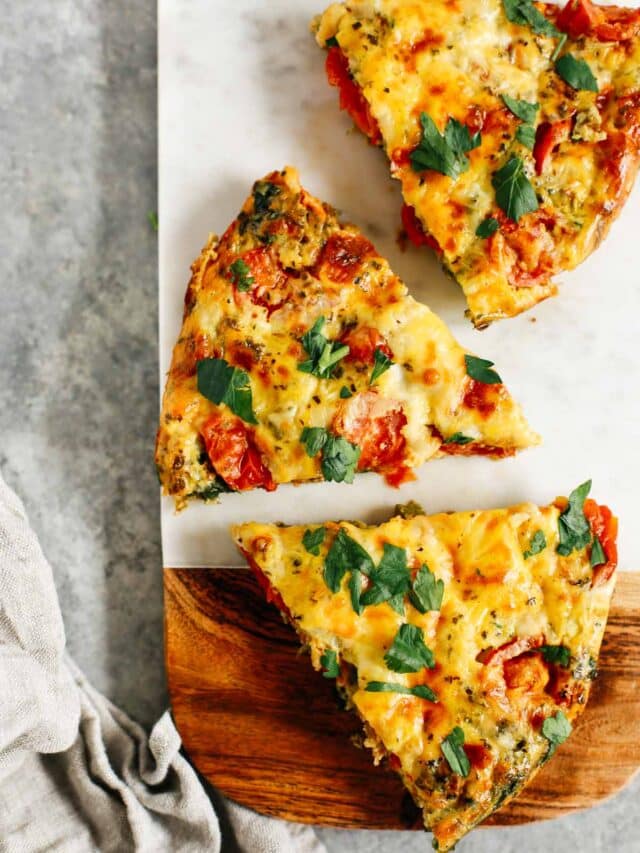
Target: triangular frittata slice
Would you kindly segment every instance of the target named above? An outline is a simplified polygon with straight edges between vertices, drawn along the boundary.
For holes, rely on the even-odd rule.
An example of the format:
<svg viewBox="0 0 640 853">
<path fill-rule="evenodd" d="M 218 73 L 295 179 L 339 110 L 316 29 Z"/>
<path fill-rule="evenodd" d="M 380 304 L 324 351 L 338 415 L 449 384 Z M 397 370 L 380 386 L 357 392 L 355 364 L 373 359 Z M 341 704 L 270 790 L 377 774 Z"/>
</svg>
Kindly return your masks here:
<svg viewBox="0 0 640 853">
<path fill-rule="evenodd" d="M 554 274 L 574 268 L 598 246 L 627 199 L 640 163 L 640 10 L 596 6 L 588 0 L 571 0 L 563 10 L 555 5 L 516 0 L 351 0 L 333 5 L 313 23 L 319 45 L 328 48 L 327 69 L 330 82 L 340 88 L 342 105 L 372 142 L 383 146 L 390 160 L 392 175 L 401 181 L 405 205 L 402 218 L 406 231 L 415 243 L 431 245 L 465 292 L 472 320 L 477 327 L 519 313 L 555 293 Z"/>
<path fill-rule="evenodd" d="M 322 479 L 351 482 L 356 471 L 371 470 L 382 473 L 394 485 L 411 478 L 411 470 L 434 456 L 447 453 L 482 454 L 503 458 L 538 441 L 489 361 L 470 355 L 457 343 L 441 320 L 409 296 L 406 288 L 368 240 L 355 227 L 341 224 L 334 210 L 302 189 L 296 171 L 289 168 L 258 181 L 239 215 L 220 240 L 212 237 L 194 266 L 186 296 L 183 325 L 175 348 L 165 390 L 155 458 L 163 488 L 182 507 L 188 498 L 214 499 L 222 490 L 275 489 L 278 484 Z"/>
<path fill-rule="evenodd" d="M 268 594 L 311 651 L 312 665 L 334 679 L 364 723 L 366 741 L 377 763 L 384 759 L 403 779 L 436 839 L 436 849 L 447 851 L 467 832 L 519 792 L 570 733 L 573 721 L 583 711 L 594 676 L 614 585 L 617 522 L 608 509 L 585 499 L 591 483 L 585 483 L 566 498 L 541 508 L 528 503 L 507 509 L 428 516 L 404 512 L 376 528 L 348 522 L 292 527 L 255 523 L 236 526 L 231 532 Z"/>
</svg>

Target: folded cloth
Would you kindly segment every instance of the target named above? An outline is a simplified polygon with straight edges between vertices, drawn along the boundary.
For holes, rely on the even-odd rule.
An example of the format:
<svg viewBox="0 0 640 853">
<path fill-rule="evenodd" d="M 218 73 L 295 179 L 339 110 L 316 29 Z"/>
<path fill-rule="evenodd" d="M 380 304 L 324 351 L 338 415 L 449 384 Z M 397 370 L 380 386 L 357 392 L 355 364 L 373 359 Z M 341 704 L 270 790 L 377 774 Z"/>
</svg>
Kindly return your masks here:
<svg viewBox="0 0 640 853">
<path fill-rule="evenodd" d="M 245 853 L 324 853 L 325 849 L 310 828 L 267 819 L 234 804 L 224 803 L 227 820 L 223 840 L 218 816 L 198 776 L 180 752 L 180 738 L 167 711 L 149 734 L 95 690 L 66 654 L 64 630 L 50 567 L 27 520 L 23 505 L 0 476 L 0 852 L 5 853 L 36 853 L 43 850 L 65 853 L 142 851 L 152 853 L 187 851 L 206 853 L 232 849 Z"/>
</svg>

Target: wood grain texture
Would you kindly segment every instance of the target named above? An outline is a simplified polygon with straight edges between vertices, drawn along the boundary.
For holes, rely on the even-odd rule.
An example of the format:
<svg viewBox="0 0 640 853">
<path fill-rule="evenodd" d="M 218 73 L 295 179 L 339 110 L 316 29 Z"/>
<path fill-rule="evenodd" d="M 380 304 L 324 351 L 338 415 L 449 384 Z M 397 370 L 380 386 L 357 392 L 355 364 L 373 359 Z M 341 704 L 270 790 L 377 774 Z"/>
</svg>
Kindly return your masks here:
<svg viewBox="0 0 640 853">
<path fill-rule="evenodd" d="M 418 813 L 395 773 L 373 765 L 369 751 L 355 748 L 350 738 L 361 733 L 357 716 L 341 709 L 332 683 L 315 672 L 300 648 L 294 631 L 283 623 L 276 609 L 265 602 L 251 572 L 235 569 L 165 569 L 165 645 L 168 682 L 174 718 L 193 765 L 225 795 L 264 814 L 320 825 L 356 828 L 405 829 L 419 826 Z M 618 792 L 640 768 L 640 574 L 620 573 L 600 659 L 600 671 L 587 708 L 570 739 L 523 793 L 489 820 L 492 825 L 510 825 L 551 818 L 593 805 Z"/>
</svg>

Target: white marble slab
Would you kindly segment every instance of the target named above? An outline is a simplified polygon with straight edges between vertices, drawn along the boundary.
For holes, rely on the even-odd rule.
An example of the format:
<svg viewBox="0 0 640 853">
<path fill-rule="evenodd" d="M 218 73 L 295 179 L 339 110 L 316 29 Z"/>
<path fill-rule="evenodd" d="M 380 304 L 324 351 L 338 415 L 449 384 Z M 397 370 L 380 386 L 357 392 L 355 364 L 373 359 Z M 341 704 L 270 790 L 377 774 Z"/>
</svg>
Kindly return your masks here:
<svg viewBox="0 0 640 853">
<path fill-rule="evenodd" d="M 219 506 L 198 505 L 176 516 L 168 499 L 161 505 L 165 566 L 240 565 L 226 530 L 231 522 L 255 519 L 304 523 L 332 518 L 382 519 L 396 503 L 416 498 L 429 511 L 498 506 L 529 499 L 545 504 L 591 476 L 594 496 L 612 506 L 620 517 L 621 566 L 626 570 L 640 568 L 640 527 L 637 485 L 640 472 L 640 264 L 640 187 L 636 189 L 605 245 L 577 271 L 563 277 L 560 296 L 519 317 L 477 333 L 463 316 L 465 305 L 460 289 L 443 275 L 429 250 L 400 252 L 396 243 L 401 202 L 398 185 L 389 178 L 385 157 L 354 130 L 348 117 L 338 113 L 336 90 L 328 88 L 323 69 L 324 57 L 309 32 L 309 19 L 323 8 L 323 0 L 234 0 L 159 0 L 160 135 L 160 359 L 163 378 L 180 325 L 182 302 L 192 260 L 197 256 L 210 230 L 221 234 L 235 215 L 256 178 L 285 164 L 296 165 L 307 188 L 337 206 L 371 238 L 416 295 L 442 316 L 464 346 L 496 362 L 500 373 L 545 441 L 543 446 L 506 461 L 447 459 L 424 465 L 417 482 L 394 491 L 373 475 L 361 475 L 353 486 L 330 484 L 280 488 L 274 495 L 261 492 L 224 496 Z"/>
</svg>

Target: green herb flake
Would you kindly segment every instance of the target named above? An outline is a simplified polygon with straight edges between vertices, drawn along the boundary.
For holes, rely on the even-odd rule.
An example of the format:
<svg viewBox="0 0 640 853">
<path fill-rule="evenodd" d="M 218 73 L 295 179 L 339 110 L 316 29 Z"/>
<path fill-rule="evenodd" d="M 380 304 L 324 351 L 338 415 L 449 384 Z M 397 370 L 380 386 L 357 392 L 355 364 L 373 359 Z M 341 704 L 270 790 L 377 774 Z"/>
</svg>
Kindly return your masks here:
<svg viewBox="0 0 640 853">
<path fill-rule="evenodd" d="M 517 141 L 518 141 L 529 150 L 533 150 L 536 138 L 536 129 L 532 125 L 526 124 L 521 124 L 517 129 L 515 134 Z"/>
<path fill-rule="evenodd" d="M 558 745 L 562 744 L 568 738 L 572 731 L 571 723 L 562 711 L 558 711 L 555 715 L 544 720 L 542 727 L 542 733 L 546 739 L 550 742 L 550 746 L 547 758 L 551 757 Z"/>
<path fill-rule="evenodd" d="M 465 778 L 469 775 L 470 769 L 470 762 L 464 750 L 464 743 L 465 741 L 463 729 L 457 725 L 441 743 L 441 750 L 452 772 L 459 776 Z"/>
<path fill-rule="evenodd" d="M 406 549 L 384 542 L 383 555 L 377 568 L 370 572 L 370 585 L 361 597 L 361 603 L 365 606 L 374 605 L 389 601 L 399 613 L 404 614 L 403 596 L 410 590 L 411 579 L 407 563 Z"/>
<path fill-rule="evenodd" d="M 499 221 L 493 217 L 489 216 L 482 221 L 478 226 L 475 233 L 479 237 L 484 239 L 488 238 L 494 234 L 499 230 Z"/>
<path fill-rule="evenodd" d="M 493 175 L 492 182 L 496 195 L 496 200 L 499 206 L 508 217 L 517 222 L 523 216 L 538 209 L 538 201 L 532 185 L 524 172 L 524 163 L 520 157 L 512 155 L 508 162 Z"/>
<path fill-rule="evenodd" d="M 607 562 L 607 558 L 602 545 L 598 537 L 594 535 L 590 555 L 590 563 L 593 569 L 594 568 Z"/>
<path fill-rule="evenodd" d="M 362 546 L 347 534 L 344 528 L 340 528 L 330 548 L 325 560 L 324 569 L 324 580 L 330 590 L 334 593 L 338 593 L 344 575 L 349 571 L 357 571 L 365 575 L 370 575 L 374 570 L 374 564 L 372 558 Z"/>
<path fill-rule="evenodd" d="M 571 656 L 570 650 L 566 646 L 560 645 L 542 645 L 539 650 L 547 662 L 557 664 L 565 668 L 568 668 L 570 664 Z"/>
<path fill-rule="evenodd" d="M 385 663 L 390 670 L 397 673 L 414 673 L 426 668 L 434 669 L 435 663 L 434 653 L 425 645 L 423 632 L 419 627 L 404 623 L 399 629 L 389 650 L 384 657 Z"/>
<path fill-rule="evenodd" d="M 479 382 L 486 384 L 501 384 L 502 380 L 497 372 L 491 369 L 494 367 L 494 362 L 471 355 L 465 353 L 465 359 L 466 371 L 469 377 Z"/>
<path fill-rule="evenodd" d="M 562 556 L 568 556 L 575 550 L 580 550 L 591 543 L 592 536 L 590 526 L 584 514 L 584 502 L 591 489 L 591 479 L 579 486 L 570 494 L 568 505 L 558 518 L 559 542 L 556 550 Z"/>
<path fill-rule="evenodd" d="M 319 527 L 314 530 L 306 529 L 302 539 L 302 544 L 307 552 L 315 556 L 319 556 L 320 552 L 320 547 L 324 541 L 326 533 L 326 527 Z"/>
<path fill-rule="evenodd" d="M 327 379 L 332 377 L 334 369 L 338 362 L 349 353 L 349 347 L 338 342 L 329 342 L 323 332 L 325 317 L 318 317 L 312 328 L 303 335 L 301 342 L 308 356 L 307 360 L 298 364 L 299 371 L 312 374 L 318 377 Z"/>
<path fill-rule="evenodd" d="M 342 399 L 347 399 L 353 396 L 353 393 L 348 386 L 344 385 L 340 388 L 339 397 Z"/>
<path fill-rule="evenodd" d="M 572 54 L 568 53 L 555 60 L 555 69 L 558 75 L 570 86 L 575 90 L 583 90 L 595 92 L 599 91 L 598 83 L 589 66 L 583 59 L 576 58 Z"/>
<path fill-rule="evenodd" d="M 547 546 L 546 538 L 544 533 L 540 528 L 533 533 L 530 541 L 529 548 L 522 553 L 525 560 L 542 552 Z"/>
<path fill-rule="evenodd" d="M 422 137 L 418 146 L 411 153 L 410 158 L 413 171 L 420 172 L 426 170 L 433 170 L 455 179 L 468 170 L 470 163 L 466 154 L 481 145 L 481 135 L 478 131 L 472 135 L 467 126 L 462 124 L 455 119 L 449 118 L 443 135 L 441 134 L 432 118 L 427 114 L 423 112 L 420 117 L 422 129 Z"/>
<path fill-rule="evenodd" d="M 231 275 L 231 279 L 239 292 L 246 292 L 254 285 L 254 280 L 249 267 L 244 260 L 239 258 L 231 264 L 229 268 Z"/>
<path fill-rule="evenodd" d="M 425 613 L 429 611 L 439 611 L 442 604 L 444 592 L 444 581 L 435 577 L 426 564 L 424 564 L 417 573 L 412 585 L 410 596 L 410 600 L 414 607 L 421 613 Z"/>
<path fill-rule="evenodd" d="M 388 357 L 380 347 L 376 347 L 374 355 L 374 364 L 370 379 L 369 384 L 373 385 L 379 377 L 387 371 L 394 363 L 391 358 Z"/>
<path fill-rule="evenodd" d="M 474 440 L 474 438 L 467 436 L 459 432 L 457 432 L 452 435 L 443 441 L 443 444 L 449 444 L 466 445 L 472 443 Z"/>
<path fill-rule="evenodd" d="M 197 362 L 197 385 L 199 393 L 216 404 L 224 403 L 236 414 L 246 422 L 252 424 L 258 423 L 252 408 L 252 393 L 249 375 L 240 368 L 231 366 L 224 359 L 208 358 Z"/>
<path fill-rule="evenodd" d="M 436 695 L 433 690 L 426 685 L 418 685 L 413 687 L 409 687 L 396 683 L 375 681 L 371 681 L 365 686 L 365 691 L 369 692 L 384 693 L 396 693 L 406 695 L 410 695 L 436 703 L 438 700 Z"/>
<path fill-rule="evenodd" d="M 539 110 L 539 104 L 513 98 L 508 95 L 504 94 L 501 96 L 504 103 L 510 112 L 526 124 L 531 124 L 535 123 L 536 117 Z"/>
<path fill-rule="evenodd" d="M 336 679 L 340 673 L 337 657 L 337 654 L 334 650 L 328 649 L 323 652 L 320 661 L 323 671 L 323 677 L 329 679 Z"/>
<path fill-rule="evenodd" d="M 558 30 L 552 22 L 548 19 L 536 8 L 531 0 L 503 0 L 503 6 L 507 17 L 510 22 L 523 26 L 527 26 L 536 34 L 554 38 L 561 38 L 563 34 Z"/>
</svg>

